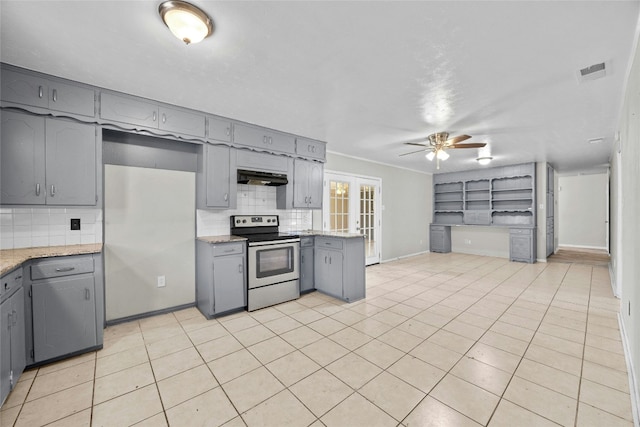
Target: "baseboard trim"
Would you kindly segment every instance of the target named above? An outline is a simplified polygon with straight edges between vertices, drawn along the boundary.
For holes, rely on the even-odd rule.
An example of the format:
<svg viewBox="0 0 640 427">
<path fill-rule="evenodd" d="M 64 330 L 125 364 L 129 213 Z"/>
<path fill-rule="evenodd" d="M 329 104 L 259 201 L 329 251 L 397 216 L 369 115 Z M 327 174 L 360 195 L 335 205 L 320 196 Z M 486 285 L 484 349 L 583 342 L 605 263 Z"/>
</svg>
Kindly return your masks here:
<svg viewBox="0 0 640 427">
<path fill-rule="evenodd" d="M 537 258 L 537 260 L 535 261 L 545 263 L 547 262 L 547 258 Z"/>
<path fill-rule="evenodd" d="M 606 247 L 591 246 L 585 245 L 581 245 L 561 244 L 563 245 L 559 245 L 557 250 L 559 250 L 563 248 L 586 249 L 598 250 L 602 250 L 608 253 L 608 248 Z"/>
<path fill-rule="evenodd" d="M 195 307 L 195 302 L 190 303 L 167 308 L 144 313 L 134 315 L 116 319 L 113 319 L 105 322 L 107 326 L 113 326 L 118 324 L 141 319 L 180 310 L 192 307 Z"/>
<path fill-rule="evenodd" d="M 618 313 L 618 320 L 626 362 L 628 374 L 630 397 L 634 422 L 634 427 L 640 427 L 640 412 L 639 414 L 640 402 L 638 399 L 639 393 L 636 384 L 636 373 L 630 353 L 626 330 L 620 313 Z"/>
<path fill-rule="evenodd" d="M 380 262 L 381 264 L 384 263 L 395 261 L 402 259 L 425 254 L 431 252 L 427 250 L 425 251 L 423 251 L 415 253 L 399 256 L 399 257 L 382 260 Z"/>
<path fill-rule="evenodd" d="M 622 297 L 616 291 L 617 287 L 615 270 L 614 272 L 611 261 L 608 265 L 608 267 L 610 278 L 610 282 L 614 296 L 619 299 Z"/>
</svg>

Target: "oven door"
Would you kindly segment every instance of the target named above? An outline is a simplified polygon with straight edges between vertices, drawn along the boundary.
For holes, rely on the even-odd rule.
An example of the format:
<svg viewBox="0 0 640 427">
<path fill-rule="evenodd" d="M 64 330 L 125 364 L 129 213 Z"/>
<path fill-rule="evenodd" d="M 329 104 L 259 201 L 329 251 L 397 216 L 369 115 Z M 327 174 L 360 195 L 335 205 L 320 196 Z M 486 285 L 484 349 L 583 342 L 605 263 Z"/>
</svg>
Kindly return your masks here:
<svg viewBox="0 0 640 427">
<path fill-rule="evenodd" d="M 249 254 L 248 261 L 249 276 L 248 277 L 248 286 L 250 289 L 277 283 L 299 279 L 299 238 L 285 241 L 257 242 L 250 243 L 248 250 Z"/>
</svg>

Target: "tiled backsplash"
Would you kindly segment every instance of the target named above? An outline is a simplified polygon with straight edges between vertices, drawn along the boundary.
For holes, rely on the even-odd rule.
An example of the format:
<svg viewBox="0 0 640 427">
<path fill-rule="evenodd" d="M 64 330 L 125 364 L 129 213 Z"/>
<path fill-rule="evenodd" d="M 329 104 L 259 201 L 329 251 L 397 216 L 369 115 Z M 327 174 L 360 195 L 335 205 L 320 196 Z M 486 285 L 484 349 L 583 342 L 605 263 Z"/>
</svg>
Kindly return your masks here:
<svg viewBox="0 0 640 427">
<path fill-rule="evenodd" d="M 0 208 L 0 249 L 81 244 L 102 242 L 102 209 L 48 208 Z M 81 222 L 81 230 L 70 230 L 70 222 L 71 218 L 79 218 Z"/>
<path fill-rule="evenodd" d="M 0 208 L 0 249 L 94 243 L 102 243 L 103 210 L 99 209 L 51 208 Z M 252 215 L 257 214 L 280 215 L 280 231 L 291 231 L 312 229 L 312 210 L 276 210 L 276 187 L 271 187 L 238 184 L 237 209 L 231 210 L 197 210 L 197 236 L 226 235 L 230 233 L 229 216 L 234 215 Z M 70 231 L 70 222 L 71 218 L 81 218 L 81 231 Z"/>
<path fill-rule="evenodd" d="M 230 233 L 230 224 L 229 216 L 234 215 L 279 215 L 280 223 L 280 231 L 291 231 L 312 229 L 312 210 L 277 210 L 276 205 L 276 187 L 247 185 L 238 183 L 237 204 L 237 209 L 231 210 L 197 210 L 197 236 L 226 235 Z"/>
</svg>

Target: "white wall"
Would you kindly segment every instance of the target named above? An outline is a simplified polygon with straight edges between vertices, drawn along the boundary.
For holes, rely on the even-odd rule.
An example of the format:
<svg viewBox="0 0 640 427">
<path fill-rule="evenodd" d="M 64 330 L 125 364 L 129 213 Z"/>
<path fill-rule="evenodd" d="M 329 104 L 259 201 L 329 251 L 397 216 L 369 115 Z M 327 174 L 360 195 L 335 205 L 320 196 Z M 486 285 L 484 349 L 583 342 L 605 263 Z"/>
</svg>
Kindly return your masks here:
<svg viewBox="0 0 640 427">
<path fill-rule="evenodd" d="M 584 175 L 558 176 L 558 211 L 556 217 L 558 224 L 559 240 L 559 246 L 603 249 L 607 250 L 606 234 L 607 230 L 607 203 L 608 177 L 606 173 Z"/>
<path fill-rule="evenodd" d="M 621 152 L 621 162 L 617 161 L 615 151 L 618 147 L 616 143 L 612 155 L 612 176 L 617 177 L 619 172 L 622 180 L 612 179 L 612 192 L 616 201 L 612 204 L 612 230 L 616 230 L 620 224 L 621 233 L 613 235 L 612 265 L 616 265 L 619 270 L 613 277 L 621 281 L 621 305 L 620 317 L 623 325 L 623 335 L 632 367 L 633 385 L 636 391 L 636 404 L 639 404 L 637 391 L 640 385 L 638 376 L 640 367 L 640 275 L 640 211 L 640 39 L 636 38 L 637 44 L 632 67 L 629 74 L 619 128 Z M 621 209 L 618 208 L 618 198 L 622 204 Z M 617 250 L 618 243 L 621 250 Z"/>
<path fill-rule="evenodd" d="M 328 152 L 325 170 L 372 177 L 378 177 L 382 179 L 382 261 L 390 260 L 409 255 L 427 251 L 429 247 L 428 227 L 432 219 L 432 178 L 430 174 L 416 172 L 400 168 Z M 321 228 L 322 217 L 319 213 L 314 215 L 314 228 Z"/>
</svg>

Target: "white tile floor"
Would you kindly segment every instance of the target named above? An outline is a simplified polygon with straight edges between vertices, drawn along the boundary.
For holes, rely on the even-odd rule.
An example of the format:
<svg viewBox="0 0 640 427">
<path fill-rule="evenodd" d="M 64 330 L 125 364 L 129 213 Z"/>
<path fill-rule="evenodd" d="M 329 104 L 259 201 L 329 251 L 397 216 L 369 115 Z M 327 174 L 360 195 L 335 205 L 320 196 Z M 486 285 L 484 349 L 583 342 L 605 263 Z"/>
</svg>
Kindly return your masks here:
<svg viewBox="0 0 640 427">
<path fill-rule="evenodd" d="M 194 308 L 111 327 L 105 330 L 104 349 L 26 372 L 0 411 L 1 426 L 122 426 L 133 425 L 160 426 L 350 426 L 632 426 L 632 416 L 625 361 L 617 321 L 618 300 L 612 296 L 607 268 L 573 264 L 521 264 L 495 258 L 457 254 L 428 254 L 367 268 L 367 299 L 350 305 L 315 292 L 295 301 L 250 313 L 244 312 L 209 322 Z"/>
</svg>

